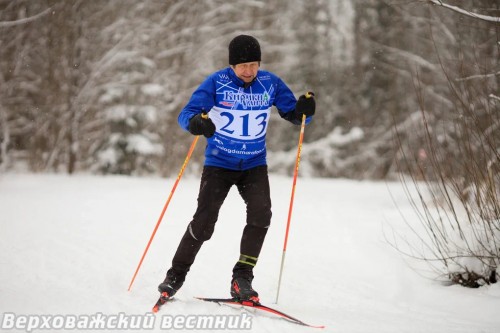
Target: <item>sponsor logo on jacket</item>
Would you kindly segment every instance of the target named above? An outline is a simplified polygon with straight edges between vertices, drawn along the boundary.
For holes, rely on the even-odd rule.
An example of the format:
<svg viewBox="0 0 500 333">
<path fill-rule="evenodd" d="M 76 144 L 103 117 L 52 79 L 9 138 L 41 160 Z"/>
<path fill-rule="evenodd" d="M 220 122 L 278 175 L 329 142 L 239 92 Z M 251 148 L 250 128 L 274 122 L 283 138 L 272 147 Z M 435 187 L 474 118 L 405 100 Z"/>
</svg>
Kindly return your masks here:
<svg viewBox="0 0 500 333">
<path fill-rule="evenodd" d="M 238 103 L 242 105 L 245 109 L 249 107 L 269 107 L 269 99 L 270 97 L 268 93 L 266 92 L 258 94 L 259 93 L 249 93 L 229 91 L 224 91 L 223 101 L 220 104 L 228 106 L 232 103 Z"/>
</svg>

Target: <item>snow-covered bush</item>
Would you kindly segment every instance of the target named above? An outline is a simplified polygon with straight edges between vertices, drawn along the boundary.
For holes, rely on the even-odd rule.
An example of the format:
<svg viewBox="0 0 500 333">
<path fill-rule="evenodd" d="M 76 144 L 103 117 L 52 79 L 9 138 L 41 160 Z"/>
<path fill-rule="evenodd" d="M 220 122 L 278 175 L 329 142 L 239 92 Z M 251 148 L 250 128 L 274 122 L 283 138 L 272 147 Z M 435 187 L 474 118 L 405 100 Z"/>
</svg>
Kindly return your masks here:
<svg viewBox="0 0 500 333">
<path fill-rule="evenodd" d="M 397 247 L 411 256 L 425 260 L 438 271 L 438 275 L 454 283 L 469 287 L 474 287 L 497 282 L 499 276 L 500 256 L 500 149 L 500 105 L 497 93 L 496 65 L 498 60 L 498 48 L 492 59 L 488 44 L 475 43 L 471 46 L 454 43 L 446 49 L 436 46 L 441 68 L 449 85 L 449 92 L 441 92 L 454 106 L 449 114 L 444 114 L 435 106 L 425 103 L 426 92 L 417 76 L 415 85 L 421 109 L 420 126 L 398 127 L 394 130 L 399 149 L 400 170 L 405 170 L 409 173 L 401 178 L 410 196 L 427 237 L 418 236 L 416 242 L 399 243 Z M 457 12 L 451 15 L 465 15 L 475 27 L 490 31 L 500 19 L 475 13 L 439 2 L 429 1 Z M 418 131 L 424 140 L 418 154 L 415 154 L 415 146 L 405 139 L 407 131 Z M 440 21 L 441 30 L 446 25 Z M 404 250 L 401 244 L 409 246 Z M 457 41 L 461 36 L 454 36 Z M 449 61 L 443 59 L 457 59 Z"/>
</svg>

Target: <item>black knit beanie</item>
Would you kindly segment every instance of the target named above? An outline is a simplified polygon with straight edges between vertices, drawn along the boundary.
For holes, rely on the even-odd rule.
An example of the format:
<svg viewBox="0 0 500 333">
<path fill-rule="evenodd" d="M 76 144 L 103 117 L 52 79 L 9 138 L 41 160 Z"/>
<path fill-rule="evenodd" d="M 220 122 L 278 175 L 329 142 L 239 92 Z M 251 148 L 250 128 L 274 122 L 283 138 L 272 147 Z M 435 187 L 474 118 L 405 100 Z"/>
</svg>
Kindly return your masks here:
<svg viewBox="0 0 500 333">
<path fill-rule="evenodd" d="M 261 52 L 259 42 L 254 37 L 247 35 L 239 35 L 232 40 L 229 45 L 229 64 L 234 65 L 248 62 L 261 61 Z"/>
</svg>

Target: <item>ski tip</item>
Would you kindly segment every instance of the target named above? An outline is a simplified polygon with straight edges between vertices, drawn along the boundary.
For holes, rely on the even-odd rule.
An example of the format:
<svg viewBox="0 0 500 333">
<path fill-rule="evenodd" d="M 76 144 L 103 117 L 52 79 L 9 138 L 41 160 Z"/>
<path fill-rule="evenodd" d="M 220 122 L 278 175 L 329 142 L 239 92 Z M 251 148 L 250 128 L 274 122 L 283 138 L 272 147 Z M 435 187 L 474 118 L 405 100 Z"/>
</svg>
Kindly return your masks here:
<svg viewBox="0 0 500 333">
<path fill-rule="evenodd" d="M 171 296 L 170 298 L 167 292 L 162 292 L 159 299 L 157 301 L 152 310 L 153 313 L 157 313 L 162 305 L 166 303 L 168 301 L 172 300 Z"/>
<path fill-rule="evenodd" d="M 327 326 L 321 325 L 317 326 L 313 325 L 307 325 L 312 328 L 325 329 L 326 327 Z"/>
</svg>

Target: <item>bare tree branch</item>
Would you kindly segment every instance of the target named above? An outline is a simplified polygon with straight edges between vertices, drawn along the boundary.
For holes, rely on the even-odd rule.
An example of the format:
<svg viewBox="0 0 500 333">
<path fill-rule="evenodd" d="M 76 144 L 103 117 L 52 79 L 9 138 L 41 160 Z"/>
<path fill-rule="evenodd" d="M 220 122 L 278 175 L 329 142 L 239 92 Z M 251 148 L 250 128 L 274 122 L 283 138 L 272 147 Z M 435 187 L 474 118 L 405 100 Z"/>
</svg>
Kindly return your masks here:
<svg viewBox="0 0 500 333">
<path fill-rule="evenodd" d="M 499 23 L 500 23 L 500 17 L 485 15 L 474 13 L 456 6 L 450 5 L 440 0 L 423 0 L 426 2 L 446 8 L 466 16 L 490 22 Z"/>
<path fill-rule="evenodd" d="M 0 22 L 0 28 L 11 27 L 13 26 L 25 24 L 33 21 L 49 13 L 52 9 L 52 7 L 48 8 L 42 12 L 33 16 L 13 21 L 8 21 Z"/>
<path fill-rule="evenodd" d="M 472 75 L 467 77 L 461 78 L 456 79 L 457 82 L 472 80 L 476 79 L 493 78 L 497 76 L 500 76 L 500 71 L 497 71 L 499 72 L 488 74 L 482 74 Z"/>
</svg>

